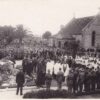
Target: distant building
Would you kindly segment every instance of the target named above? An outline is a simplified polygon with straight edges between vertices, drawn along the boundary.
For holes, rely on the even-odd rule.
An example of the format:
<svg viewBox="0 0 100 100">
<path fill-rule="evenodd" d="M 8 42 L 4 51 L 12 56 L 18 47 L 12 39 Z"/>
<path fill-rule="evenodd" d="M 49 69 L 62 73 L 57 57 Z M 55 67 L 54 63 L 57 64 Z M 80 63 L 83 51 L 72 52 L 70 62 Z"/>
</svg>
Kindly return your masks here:
<svg viewBox="0 0 100 100">
<path fill-rule="evenodd" d="M 66 45 L 67 45 L 67 43 L 72 41 L 74 40 L 79 41 L 81 47 L 85 49 L 89 49 L 100 48 L 100 11 L 96 16 L 92 16 L 80 18 L 73 18 L 65 27 L 61 28 L 61 30 L 57 33 L 59 34 L 54 35 L 52 38 L 52 45 L 56 45 L 54 46 L 62 48 Z"/>
</svg>

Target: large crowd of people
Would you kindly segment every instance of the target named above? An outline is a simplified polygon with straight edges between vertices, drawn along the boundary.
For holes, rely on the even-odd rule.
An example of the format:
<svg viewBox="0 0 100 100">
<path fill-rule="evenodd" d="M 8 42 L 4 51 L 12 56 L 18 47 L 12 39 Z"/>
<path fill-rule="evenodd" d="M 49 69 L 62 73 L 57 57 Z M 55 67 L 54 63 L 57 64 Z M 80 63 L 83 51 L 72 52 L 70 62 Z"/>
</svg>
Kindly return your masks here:
<svg viewBox="0 0 100 100">
<path fill-rule="evenodd" d="M 76 58 L 74 59 L 63 51 L 57 50 L 56 51 L 52 50 L 43 50 L 41 51 L 33 52 L 32 51 L 30 55 L 25 55 L 23 61 L 22 60 L 23 72 L 25 74 L 27 74 L 35 79 L 35 80 L 37 87 L 41 87 L 42 86 L 45 84 L 48 91 L 50 89 L 51 83 L 54 80 L 56 80 L 58 89 L 61 90 L 62 88 L 62 83 L 65 82 L 67 89 L 68 87 L 68 92 L 70 93 L 87 92 L 91 92 L 97 90 L 95 89 L 100 89 L 100 63 L 99 58 L 93 57 L 87 56 L 89 55 L 83 56 L 76 56 Z M 34 76 L 35 74 L 35 78 Z"/>
</svg>

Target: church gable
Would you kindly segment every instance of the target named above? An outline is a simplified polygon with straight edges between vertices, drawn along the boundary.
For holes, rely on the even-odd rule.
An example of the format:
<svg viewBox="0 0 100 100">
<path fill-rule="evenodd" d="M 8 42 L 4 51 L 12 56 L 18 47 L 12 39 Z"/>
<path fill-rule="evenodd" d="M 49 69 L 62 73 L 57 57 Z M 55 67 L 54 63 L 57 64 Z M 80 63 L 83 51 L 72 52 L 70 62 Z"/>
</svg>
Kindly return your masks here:
<svg viewBox="0 0 100 100">
<path fill-rule="evenodd" d="M 95 16 L 94 16 L 92 20 L 81 30 L 84 31 L 91 28 L 93 31 L 94 29 L 100 27 L 100 12 Z M 96 30 L 97 30 L 98 29 L 96 29 Z"/>
<path fill-rule="evenodd" d="M 65 38 L 67 38 L 74 35 L 81 35 L 82 34 L 82 30 L 93 18 L 93 16 L 89 16 L 91 17 L 78 18 L 74 18 L 63 28 L 57 33 L 62 35 L 60 36 L 63 38 L 67 37 Z"/>
<path fill-rule="evenodd" d="M 98 48 L 99 47 L 100 49 L 100 13 L 98 13 L 88 25 L 87 23 L 87 25 L 83 30 L 83 41 L 82 41 L 84 45 L 83 44 L 84 48 Z"/>
<path fill-rule="evenodd" d="M 100 11 L 95 18 L 94 22 L 93 20 L 93 25 L 100 26 Z"/>
<path fill-rule="evenodd" d="M 62 42 L 63 39 L 63 45 L 64 43 L 65 42 L 69 40 L 72 41 L 72 39 L 79 40 L 82 47 L 86 49 L 90 48 L 94 48 L 99 46 L 100 48 L 100 13 L 95 16 L 92 16 L 80 18 L 74 18 L 66 25 L 62 28 L 60 30 L 58 33 L 58 34 L 55 35 L 56 38 L 58 38 L 58 40 Z"/>
</svg>

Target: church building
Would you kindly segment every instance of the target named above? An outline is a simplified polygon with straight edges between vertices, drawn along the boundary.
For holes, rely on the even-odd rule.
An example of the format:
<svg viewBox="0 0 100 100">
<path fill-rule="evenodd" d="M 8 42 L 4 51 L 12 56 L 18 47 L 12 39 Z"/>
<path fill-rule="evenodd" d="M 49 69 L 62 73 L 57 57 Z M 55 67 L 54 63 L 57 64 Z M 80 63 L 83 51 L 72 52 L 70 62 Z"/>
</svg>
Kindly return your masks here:
<svg viewBox="0 0 100 100">
<path fill-rule="evenodd" d="M 100 48 L 100 11 L 96 16 L 92 16 L 80 18 L 73 18 L 68 24 L 61 28 L 59 32 L 51 38 L 53 42 L 52 41 L 52 45 L 55 45 L 56 47 L 63 48 L 66 44 L 67 46 L 67 43 L 75 40 L 79 42 L 81 47 L 87 50 L 87 49 L 91 49 Z"/>
</svg>

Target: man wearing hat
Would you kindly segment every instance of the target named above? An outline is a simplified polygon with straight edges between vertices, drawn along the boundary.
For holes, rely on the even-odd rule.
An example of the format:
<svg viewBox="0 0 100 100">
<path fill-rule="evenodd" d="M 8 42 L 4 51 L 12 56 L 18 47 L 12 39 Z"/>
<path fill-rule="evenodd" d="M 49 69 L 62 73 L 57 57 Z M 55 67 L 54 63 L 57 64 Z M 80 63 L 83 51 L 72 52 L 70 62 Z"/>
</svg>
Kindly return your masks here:
<svg viewBox="0 0 100 100">
<path fill-rule="evenodd" d="M 78 82 L 79 88 L 79 92 L 82 92 L 83 90 L 84 78 L 85 75 L 84 68 L 80 68 L 79 71 Z"/>
<path fill-rule="evenodd" d="M 73 93 L 72 89 L 73 91 L 73 84 L 74 74 L 72 68 L 71 70 L 70 68 L 69 73 L 67 77 L 67 81 L 68 91 L 69 93 Z"/>
<path fill-rule="evenodd" d="M 24 59 L 22 61 L 23 71 L 24 73 L 27 72 L 28 60 L 26 56 L 24 56 Z"/>
<path fill-rule="evenodd" d="M 100 67 L 98 65 L 96 73 L 96 79 L 97 89 L 100 89 Z"/>
<path fill-rule="evenodd" d="M 96 72 L 94 68 L 95 67 L 92 67 L 91 72 L 91 90 L 94 91 L 95 91 L 96 81 Z"/>
<path fill-rule="evenodd" d="M 46 89 L 49 90 L 50 90 L 51 83 L 52 79 L 52 75 L 50 74 L 50 70 L 48 68 L 48 74 L 47 72 L 45 77 Z"/>
<path fill-rule="evenodd" d="M 57 74 L 57 77 L 55 78 L 57 78 L 58 90 L 61 90 L 62 86 L 62 83 L 64 79 L 64 74 L 62 70 L 61 69 L 60 67 L 59 70 Z"/>
<path fill-rule="evenodd" d="M 18 95 L 20 89 L 20 95 L 23 95 L 23 85 L 25 81 L 24 73 L 23 72 L 21 67 L 20 70 L 17 74 L 16 77 L 17 88 L 16 95 Z"/>
</svg>

